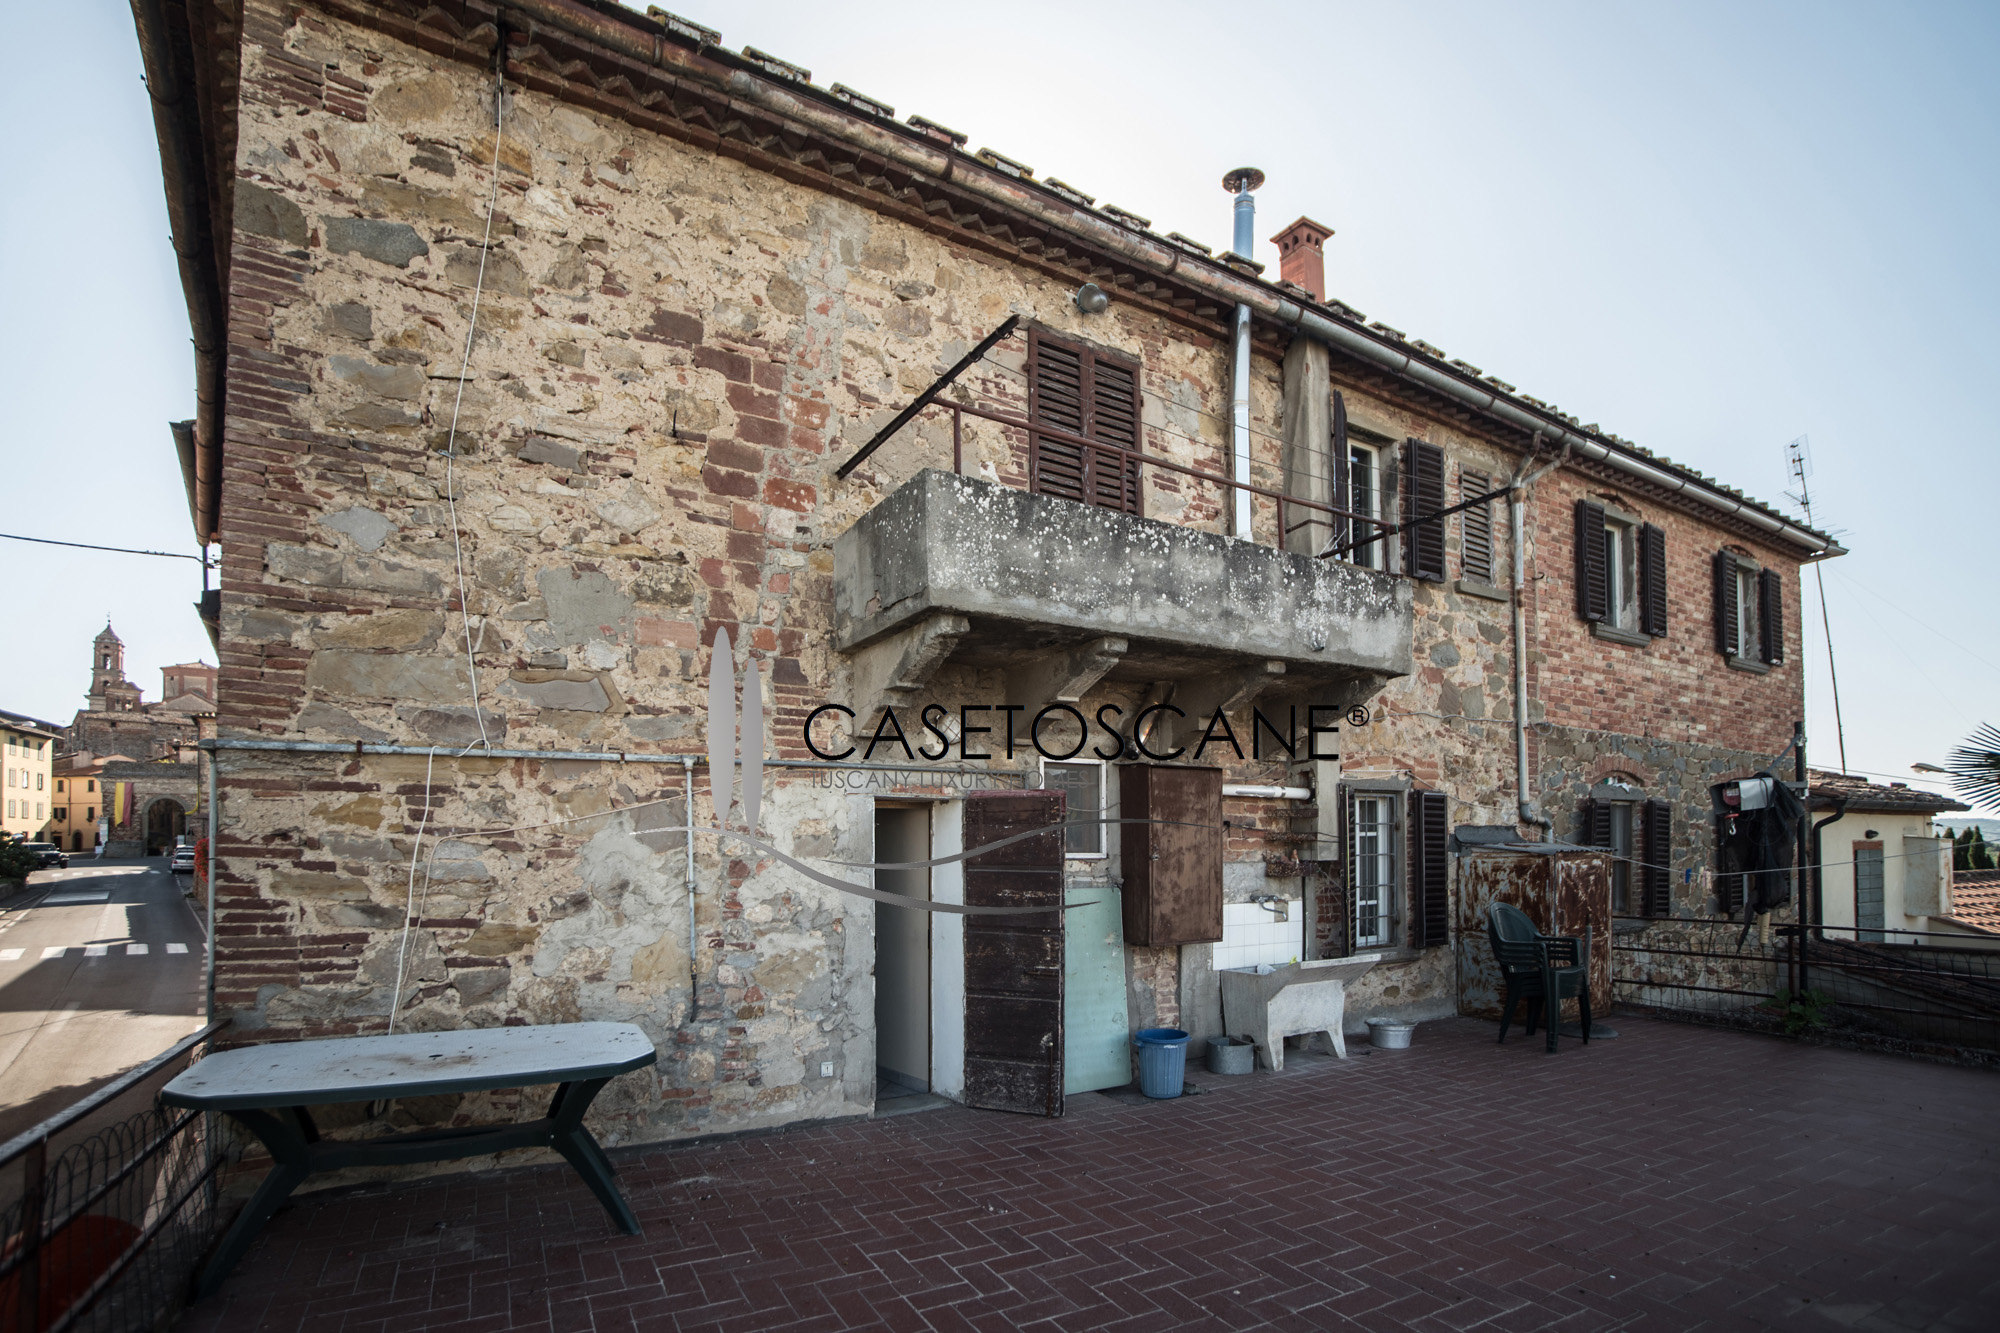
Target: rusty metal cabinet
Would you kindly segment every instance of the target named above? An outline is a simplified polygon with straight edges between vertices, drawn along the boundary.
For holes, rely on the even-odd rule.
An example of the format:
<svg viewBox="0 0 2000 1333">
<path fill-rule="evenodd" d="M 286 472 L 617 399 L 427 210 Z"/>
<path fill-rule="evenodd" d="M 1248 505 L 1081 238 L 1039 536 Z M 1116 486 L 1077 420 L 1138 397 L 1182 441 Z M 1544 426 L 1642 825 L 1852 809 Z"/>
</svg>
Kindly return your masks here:
<svg viewBox="0 0 2000 1333">
<path fill-rule="evenodd" d="M 1590 937 L 1590 997 L 1594 1017 L 1608 1015 L 1612 1001 L 1612 946 L 1609 851 L 1561 844 L 1501 843 L 1470 848 L 1462 857 L 1457 912 L 1460 1014 L 1499 1019 L 1502 990 L 1487 932 L 1488 907 L 1495 902 L 1506 903 L 1523 911 L 1542 933 L 1584 937 L 1588 925 Z"/>
<path fill-rule="evenodd" d="M 1119 768 L 1122 819 L 1151 821 L 1121 824 L 1122 899 L 1125 941 L 1128 945 L 1159 946 L 1221 941 L 1223 920 L 1223 882 L 1222 772 L 1221 768 L 1127 765 Z"/>
</svg>

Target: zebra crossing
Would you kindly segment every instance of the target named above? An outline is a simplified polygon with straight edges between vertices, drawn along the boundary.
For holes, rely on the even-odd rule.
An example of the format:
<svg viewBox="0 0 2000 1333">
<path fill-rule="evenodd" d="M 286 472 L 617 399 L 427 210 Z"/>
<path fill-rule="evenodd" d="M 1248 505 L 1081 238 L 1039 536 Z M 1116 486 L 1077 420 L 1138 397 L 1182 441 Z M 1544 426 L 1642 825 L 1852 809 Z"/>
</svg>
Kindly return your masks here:
<svg viewBox="0 0 2000 1333">
<path fill-rule="evenodd" d="M 133 957 L 149 956 L 153 950 L 148 943 L 138 942 L 114 943 L 44 946 L 39 953 L 39 961 L 60 959 L 70 955 L 72 951 L 78 951 L 83 958 L 95 958 L 111 956 L 114 950 L 122 950 L 122 956 Z M 18 947 L 0 949 L 0 963 L 21 962 L 30 950 Z M 190 946 L 182 942 L 170 942 L 163 945 L 165 955 L 186 955 Z"/>
</svg>

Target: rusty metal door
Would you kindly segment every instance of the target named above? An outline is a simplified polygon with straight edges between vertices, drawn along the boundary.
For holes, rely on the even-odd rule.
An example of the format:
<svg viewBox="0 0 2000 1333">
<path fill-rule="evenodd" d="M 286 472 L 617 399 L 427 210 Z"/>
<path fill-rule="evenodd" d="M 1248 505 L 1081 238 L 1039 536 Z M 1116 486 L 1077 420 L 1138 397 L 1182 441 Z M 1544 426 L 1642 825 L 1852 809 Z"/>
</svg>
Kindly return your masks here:
<svg viewBox="0 0 2000 1333">
<path fill-rule="evenodd" d="M 972 792 L 965 802 L 964 842 L 971 850 L 1035 828 L 1049 831 L 969 858 L 965 863 L 965 903 L 970 906 L 1046 906 L 1051 910 L 1024 915 L 968 915 L 964 929 L 965 1003 L 964 1101 L 967 1106 L 1049 1116 L 1063 1113 L 1064 898 L 1063 893 L 1065 795 L 1060 790 Z"/>
<path fill-rule="evenodd" d="M 1603 1017 L 1612 1004 L 1610 881 L 1608 852 L 1593 850 L 1546 852 L 1497 848 L 1466 855 L 1462 862 L 1458 901 L 1459 1013 L 1498 1020 L 1502 990 L 1487 931 L 1487 911 L 1493 903 L 1505 903 L 1523 911 L 1541 932 L 1584 937 L 1588 925 L 1591 940 L 1590 975 L 1593 1016 Z"/>
</svg>

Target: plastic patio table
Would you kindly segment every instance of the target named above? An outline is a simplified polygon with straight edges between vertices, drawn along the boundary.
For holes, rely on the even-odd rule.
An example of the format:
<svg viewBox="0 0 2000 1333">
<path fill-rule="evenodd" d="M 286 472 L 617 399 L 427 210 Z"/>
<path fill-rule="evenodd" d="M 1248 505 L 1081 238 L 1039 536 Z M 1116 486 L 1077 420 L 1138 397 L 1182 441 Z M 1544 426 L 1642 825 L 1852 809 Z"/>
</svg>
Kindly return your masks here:
<svg viewBox="0 0 2000 1333">
<path fill-rule="evenodd" d="M 312 1173 L 352 1167 L 441 1161 L 533 1146 L 552 1148 L 568 1160 L 624 1233 L 639 1234 L 640 1226 L 614 1183 L 612 1163 L 582 1122 L 594 1097 L 615 1076 L 656 1063 L 652 1040 L 632 1024 L 595 1022 L 316 1040 L 242 1047 L 209 1055 L 168 1083 L 160 1096 L 169 1105 L 228 1114 L 259 1138 L 275 1163 L 222 1240 L 196 1283 L 197 1298 L 213 1294 L 276 1208 Z M 551 1084 L 559 1086 L 545 1116 L 534 1121 L 406 1133 L 358 1141 L 322 1140 L 307 1110 L 311 1106 Z"/>
</svg>

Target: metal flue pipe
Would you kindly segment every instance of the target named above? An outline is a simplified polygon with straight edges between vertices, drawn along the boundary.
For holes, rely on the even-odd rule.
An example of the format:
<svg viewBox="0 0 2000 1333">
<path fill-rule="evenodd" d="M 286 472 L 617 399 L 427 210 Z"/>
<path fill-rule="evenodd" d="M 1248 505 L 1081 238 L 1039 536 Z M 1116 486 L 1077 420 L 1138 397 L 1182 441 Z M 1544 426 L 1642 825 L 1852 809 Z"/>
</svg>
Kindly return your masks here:
<svg viewBox="0 0 2000 1333">
<path fill-rule="evenodd" d="M 1239 302 L 1234 309 L 1232 326 L 1231 477 L 1240 484 L 1251 482 L 1251 459 L 1250 392 L 1252 357 L 1252 310 L 1248 304 Z M 1227 173 L 1222 186 L 1234 194 L 1232 253 L 1248 260 L 1254 245 L 1255 221 L 1254 190 L 1263 184 L 1263 172 L 1246 166 Z M 1238 488 L 1232 490 L 1232 533 L 1240 539 L 1252 540 L 1253 498 L 1251 492 Z"/>
</svg>

